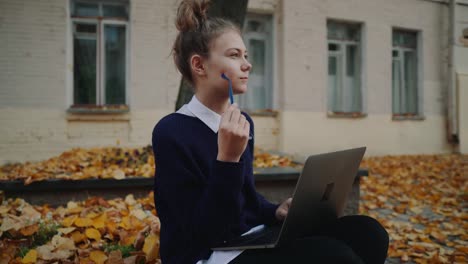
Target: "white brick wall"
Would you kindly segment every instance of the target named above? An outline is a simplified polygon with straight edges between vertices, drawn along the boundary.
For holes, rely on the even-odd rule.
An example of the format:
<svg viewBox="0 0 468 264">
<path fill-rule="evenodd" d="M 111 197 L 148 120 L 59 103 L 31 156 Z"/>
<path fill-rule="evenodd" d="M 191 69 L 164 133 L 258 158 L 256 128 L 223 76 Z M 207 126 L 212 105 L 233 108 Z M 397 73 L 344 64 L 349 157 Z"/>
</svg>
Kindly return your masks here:
<svg viewBox="0 0 468 264">
<path fill-rule="evenodd" d="M 133 111 L 125 116 L 94 115 L 86 117 L 68 114 L 60 110 L 54 110 L 18 108 L 2 108 L 0 112 L 1 125 L 0 130 L 0 164 L 11 162 L 43 159 L 57 155 L 66 150 L 78 147 L 113 146 L 143 146 L 151 144 L 151 132 L 157 121 L 170 112 L 157 110 L 145 111 Z"/>
<path fill-rule="evenodd" d="M 266 150 L 278 150 L 279 146 L 278 144 L 279 122 L 279 118 L 264 116 L 254 116 L 253 118 L 255 130 L 255 145 L 260 147 Z"/>
<path fill-rule="evenodd" d="M 0 0 L 0 39 L 0 106 L 65 109 L 65 76 L 64 72 L 65 66 L 65 35 L 66 29 L 64 0 L 42 0 L 32 1 Z"/>
<path fill-rule="evenodd" d="M 446 142 L 446 136 L 444 128 L 445 124 L 444 115 L 428 115 L 424 121 L 392 121 L 388 115 L 370 115 L 366 118 L 355 120 L 335 118 L 331 119 L 322 113 L 305 111 L 284 111 L 282 115 L 281 126 L 279 135 L 281 144 L 280 149 L 285 152 L 302 156 L 310 154 L 334 151 L 347 148 L 367 146 L 366 155 L 373 156 L 408 154 L 423 154 L 448 153 L 454 150 Z"/>
<path fill-rule="evenodd" d="M 369 154 L 431 153 L 452 151 L 445 139 L 444 92 L 446 54 L 447 4 L 418 0 L 297 0 L 291 1 L 269 0 L 249 0 L 249 11 L 273 14 L 276 28 L 275 52 L 276 58 L 275 87 L 279 105 L 279 117 L 254 116 L 257 145 L 267 149 L 277 149 L 297 154 L 304 154 L 362 144 L 370 146 Z M 73 73 L 68 0 L 0 0 L 0 101 L 0 162 L 44 159 L 73 147 L 113 145 L 118 141 L 125 146 L 142 146 L 150 143 L 152 127 L 160 118 L 174 110 L 180 77 L 170 57 L 171 48 L 176 32 L 174 24 L 175 12 L 179 1 L 165 0 L 131 0 L 129 83 L 130 113 L 123 115 L 89 116 L 70 115 L 66 112 L 72 97 L 71 77 Z M 326 118 L 326 76 L 327 66 L 326 18 L 363 22 L 365 34 L 364 77 L 363 81 L 368 117 L 358 120 Z M 424 110 L 426 121 L 391 121 L 391 27 L 400 27 L 422 31 L 423 36 Z"/>
<path fill-rule="evenodd" d="M 174 109 L 180 76 L 173 65 L 172 57 L 170 54 L 175 33 L 174 19 L 177 6 L 175 1 L 136 0 L 131 2 L 131 97 L 130 106 L 134 109 Z"/>
</svg>

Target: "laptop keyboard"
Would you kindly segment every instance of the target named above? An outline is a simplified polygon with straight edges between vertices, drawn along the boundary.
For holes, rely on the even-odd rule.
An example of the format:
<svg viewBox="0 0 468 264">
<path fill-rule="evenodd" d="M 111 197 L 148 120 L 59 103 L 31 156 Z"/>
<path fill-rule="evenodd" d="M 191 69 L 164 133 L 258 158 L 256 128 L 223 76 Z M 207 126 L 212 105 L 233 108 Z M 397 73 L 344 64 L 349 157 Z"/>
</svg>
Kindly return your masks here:
<svg viewBox="0 0 468 264">
<path fill-rule="evenodd" d="M 278 229 L 276 233 L 275 231 L 277 230 L 271 229 L 267 231 L 262 235 L 253 241 L 257 244 L 266 243 L 275 243 L 279 235 L 279 231 Z"/>
</svg>

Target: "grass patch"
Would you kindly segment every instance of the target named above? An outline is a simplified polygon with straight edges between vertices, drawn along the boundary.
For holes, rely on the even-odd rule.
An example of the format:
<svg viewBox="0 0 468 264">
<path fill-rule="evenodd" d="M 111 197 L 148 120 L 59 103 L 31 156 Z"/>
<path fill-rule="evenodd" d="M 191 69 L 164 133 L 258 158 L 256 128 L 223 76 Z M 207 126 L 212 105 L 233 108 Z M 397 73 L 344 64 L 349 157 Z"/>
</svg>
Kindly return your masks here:
<svg viewBox="0 0 468 264">
<path fill-rule="evenodd" d="M 104 251 L 108 253 L 112 251 L 116 251 L 117 250 L 121 252 L 123 258 L 131 256 L 131 254 L 129 253 L 136 251 L 136 249 L 132 246 L 134 245 L 125 245 L 127 246 L 116 244 L 105 244 L 103 248 L 104 248 Z"/>
</svg>

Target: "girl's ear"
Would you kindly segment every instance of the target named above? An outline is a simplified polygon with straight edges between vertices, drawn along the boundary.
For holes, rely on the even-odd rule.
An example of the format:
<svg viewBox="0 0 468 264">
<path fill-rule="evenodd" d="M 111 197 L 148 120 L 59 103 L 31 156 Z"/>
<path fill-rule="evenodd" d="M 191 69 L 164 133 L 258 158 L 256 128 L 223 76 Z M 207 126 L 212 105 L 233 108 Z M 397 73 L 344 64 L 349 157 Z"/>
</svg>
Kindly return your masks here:
<svg viewBox="0 0 468 264">
<path fill-rule="evenodd" d="M 191 56 L 190 61 L 191 68 L 195 75 L 199 76 L 203 76 L 206 74 L 205 69 L 205 67 L 203 63 L 203 58 L 199 55 L 196 54 Z"/>
</svg>

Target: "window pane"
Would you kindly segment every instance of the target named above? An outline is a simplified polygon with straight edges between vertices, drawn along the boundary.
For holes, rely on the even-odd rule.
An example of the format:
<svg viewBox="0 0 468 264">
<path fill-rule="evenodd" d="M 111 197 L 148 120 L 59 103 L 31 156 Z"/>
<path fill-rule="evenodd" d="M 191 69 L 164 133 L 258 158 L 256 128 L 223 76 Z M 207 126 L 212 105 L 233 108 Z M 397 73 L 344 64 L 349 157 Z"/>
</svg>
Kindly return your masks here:
<svg viewBox="0 0 468 264">
<path fill-rule="evenodd" d="M 400 97 L 402 87 L 401 86 L 402 81 L 401 72 L 401 68 L 400 61 L 398 60 L 393 60 L 392 65 L 392 109 L 394 114 L 400 114 L 402 113 L 400 105 L 401 105 L 401 95 Z"/>
<path fill-rule="evenodd" d="M 356 24 L 346 23 L 342 23 L 333 21 L 329 21 L 327 24 L 327 34 L 328 39 L 341 40 L 355 41 L 359 41 L 360 39 L 360 25 Z"/>
<path fill-rule="evenodd" d="M 125 70 L 126 62 L 126 31 L 125 26 L 119 25 L 105 25 L 105 87 L 106 97 L 105 104 L 125 104 L 125 88 L 126 74 Z"/>
<path fill-rule="evenodd" d="M 357 54 L 356 47 L 354 46 L 348 45 L 346 46 L 347 62 L 347 69 L 346 73 L 348 77 L 350 77 L 354 78 L 355 76 L 355 68 L 357 68 Z"/>
<path fill-rule="evenodd" d="M 263 23 L 262 23 L 259 21 L 253 20 L 251 20 L 247 22 L 247 32 L 263 32 L 264 30 Z"/>
<path fill-rule="evenodd" d="M 96 32 L 96 25 L 92 24 L 75 24 L 75 32 L 78 33 L 82 33 L 87 34 L 85 33 L 95 34 Z"/>
<path fill-rule="evenodd" d="M 95 17 L 99 16 L 99 11 L 98 4 L 88 3 L 76 3 L 75 6 L 74 14 L 75 16 L 90 17 Z"/>
<path fill-rule="evenodd" d="M 404 33 L 403 32 L 403 37 L 402 42 L 403 40 L 403 46 L 411 48 L 416 48 L 416 39 L 417 41 L 416 33 L 408 32 Z"/>
<path fill-rule="evenodd" d="M 249 54 L 251 58 L 250 61 L 252 64 L 252 69 L 251 73 L 264 75 L 265 59 L 265 42 L 266 41 L 262 40 L 251 39 L 250 42 L 250 54 Z"/>
<path fill-rule="evenodd" d="M 416 53 L 412 51 L 406 51 L 404 54 L 405 79 L 405 89 L 406 105 L 407 113 L 417 114 L 418 106 L 418 101 L 417 94 L 418 96 L 417 85 L 417 70 Z"/>
<path fill-rule="evenodd" d="M 393 33 L 393 46 L 395 47 L 399 46 L 401 47 L 414 48 L 414 50 L 417 46 L 417 33 L 415 32 L 406 32 L 398 30 L 394 30 Z"/>
<path fill-rule="evenodd" d="M 331 51 L 339 51 L 340 48 L 339 45 L 335 44 L 328 44 L 328 50 Z"/>
<path fill-rule="evenodd" d="M 337 68 L 337 62 L 336 57 L 332 56 L 329 56 L 328 67 L 328 75 L 331 76 L 335 76 L 336 78 Z"/>
<path fill-rule="evenodd" d="M 343 112 L 342 103 L 342 82 L 341 78 L 342 74 L 341 66 L 342 64 L 341 59 L 341 55 L 334 55 L 328 57 L 329 72 L 328 73 L 328 91 L 329 105 L 328 110 L 334 112 Z"/>
<path fill-rule="evenodd" d="M 128 16 L 126 7 L 122 5 L 104 5 L 103 8 L 103 16 L 106 17 L 116 17 L 127 18 Z"/>
<path fill-rule="evenodd" d="M 238 102 L 241 108 L 248 110 L 260 110 L 271 109 L 273 106 L 273 82 L 272 73 L 273 69 L 272 64 L 273 60 L 272 43 L 272 15 L 247 14 L 243 30 L 244 32 L 243 36 L 249 56 L 249 62 L 253 65 L 249 77 L 248 88 L 246 93 L 237 96 Z"/>
<path fill-rule="evenodd" d="M 249 88 L 247 92 L 242 100 L 243 106 L 248 109 L 265 109 L 269 107 L 267 103 L 269 100 L 266 89 L 271 87 L 266 87 L 265 59 L 266 47 L 265 40 L 251 39 L 249 41 L 249 48 L 250 62 L 252 65 L 252 69 L 250 73 L 249 82 Z"/>
<path fill-rule="evenodd" d="M 346 72 L 345 79 L 344 96 L 343 100 L 345 105 L 343 107 L 346 112 L 361 112 L 361 102 L 360 83 L 359 60 L 359 54 L 357 46 L 353 45 L 346 45 Z"/>
<path fill-rule="evenodd" d="M 74 39 L 74 104 L 96 104 L 96 44 L 97 44 L 95 36 L 91 37 L 81 38 L 75 34 Z"/>
<path fill-rule="evenodd" d="M 332 22 L 328 22 L 327 25 L 327 38 L 330 39 L 338 39 L 338 29 L 337 24 Z"/>
<path fill-rule="evenodd" d="M 398 32 L 394 31 L 393 34 L 392 38 L 393 46 L 395 47 L 400 46 L 402 42 L 401 37 L 401 36 Z"/>
<path fill-rule="evenodd" d="M 360 40 L 359 27 L 356 25 L 348 25 L 346 28 L 346 39 L 349 40 L 359 41 Z"/>
<path fill-rule="evenodd" d="M 327 26 L 328 35 L 328 39 L 343 40 L 345 39 L 345 32 L 344 27 L 339 24 L 334 22 L 330 22 Z"/>
</svg>

